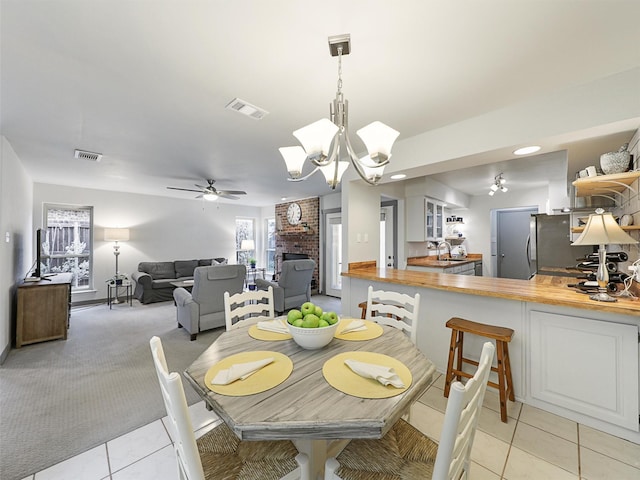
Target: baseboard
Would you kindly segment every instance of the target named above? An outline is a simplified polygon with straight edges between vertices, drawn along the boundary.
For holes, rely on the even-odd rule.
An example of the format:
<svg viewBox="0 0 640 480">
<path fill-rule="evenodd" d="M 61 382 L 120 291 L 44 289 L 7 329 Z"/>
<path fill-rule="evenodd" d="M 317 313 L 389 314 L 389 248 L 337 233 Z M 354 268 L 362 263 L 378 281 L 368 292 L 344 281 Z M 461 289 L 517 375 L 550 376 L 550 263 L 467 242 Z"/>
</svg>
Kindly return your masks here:
<svg viewBox="0 0 640 480">
<path fill-rule="evenodd" d="M 11 349 L 11 345 L 9 342 L 9 344 L 5 346 L 5 347 L 0 355 L 0 365 L 2 365 L 8 356 L 9 353 Z"/>
</svg>

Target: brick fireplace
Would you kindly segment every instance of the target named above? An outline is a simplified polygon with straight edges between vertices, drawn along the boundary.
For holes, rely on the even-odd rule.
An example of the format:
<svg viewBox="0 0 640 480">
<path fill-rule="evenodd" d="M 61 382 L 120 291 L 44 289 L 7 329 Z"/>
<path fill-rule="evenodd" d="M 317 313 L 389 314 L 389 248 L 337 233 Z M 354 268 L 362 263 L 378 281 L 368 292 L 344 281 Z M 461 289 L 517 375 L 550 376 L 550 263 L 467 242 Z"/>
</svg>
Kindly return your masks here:
<svg viewBox="0 0 640 480">
<path fill-rule="evenodd" d="M 278 271 L 282 261 L 282 253 L 303 253 L 315 261 L 316 265 L 312 281 L 312 292 L 317 294 L 319 283 L 319 197 L 315 197 L 286 203 L 276 204 L 275 213 L 277 231 L 276 244 L 276 270 Z M 300 205 L 302 214 L 300 223 L 296 225 L 289 224 L 287 217 L 287 211 L 291 202 Z"/>
</svg>

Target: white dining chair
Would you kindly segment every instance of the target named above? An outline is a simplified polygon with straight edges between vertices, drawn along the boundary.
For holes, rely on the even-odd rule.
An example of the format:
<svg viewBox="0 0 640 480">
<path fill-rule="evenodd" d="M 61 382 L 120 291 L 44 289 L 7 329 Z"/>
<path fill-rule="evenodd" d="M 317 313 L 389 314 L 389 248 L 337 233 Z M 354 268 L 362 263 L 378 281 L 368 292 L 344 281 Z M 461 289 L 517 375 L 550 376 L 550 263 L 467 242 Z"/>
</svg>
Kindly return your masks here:
<svg viewBox="0 0 640 480">
<path fill-rule="evenodd" d="M 403 420 L 399 420 L 383 438 L 378 440 L 352 440 L 337 457 L 328 458 L 325 465 L 325 480 L 358 480 L 366 478 L 387 478 L 447 480 L 469 479 L 470 455 L 490 372 L 496 346 L 487 341 L 483 347 L 478 367 L 473 377 L 464 385 L 460 382 L 455 382 L 452 386 L 446 409 L 443 427 L 439 445 L 424 435 L 418 430 Z"/>
<path fill-rule="evenodd" d="M 411 341 L 415 344 L 416 340 L 420 298 L 420 294 L 416 293 L 414 297 L 393 291 L 373 290 L 373 286 L 369 286 L 367 300 L 365 319 L 397 328 L 409 333 Z"/>
<path fill-rule="evenodd" d="M 225 310 L 226 332 L 249 323 L 256 323 L 259 321 L 271 320 L 275 319 L 273 289 L 270 285 L 267 290 L 259 290 L 247 291 L 231 295 L 227 292 L 224 293 L 224 304 Z"/>
<path fill-rule="evenodd" d="M 204 480 L 219 479 L 232 480 L 236 479 L 309 480 L 309 464 L 307 456 L 299 453 L 291 441 L 240 441 L 230 428 L 223 422 L 199 438 L 195 437 L 180 375 L 175 372 L 169 373 L 160 337 L 153 336 L 149 342 L 168 418 L 167 424 L 172 440 L 177 459 L 178 477 L 182 480 Z"/>
</svg>

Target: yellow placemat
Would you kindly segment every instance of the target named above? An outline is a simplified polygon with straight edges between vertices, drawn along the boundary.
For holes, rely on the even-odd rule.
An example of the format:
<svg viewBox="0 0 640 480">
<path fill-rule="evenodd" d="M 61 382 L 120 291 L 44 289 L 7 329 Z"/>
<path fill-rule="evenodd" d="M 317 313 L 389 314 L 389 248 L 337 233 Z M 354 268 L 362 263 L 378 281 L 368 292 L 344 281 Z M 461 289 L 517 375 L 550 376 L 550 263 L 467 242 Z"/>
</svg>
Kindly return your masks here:
<svg viewBox="0 0 640 480">
<path fill-rule="evenodd" d="M 322 369 L 324 378 L 331 386 L 344 393 L 357 397 L 371 399 L 392 397 L 403 393 L 412 384 L 412 376 L 410 370 L 401 362 L 389 356 L 373 352 L 353 351 L 339 354 L 326 361 Z M 393 368 L 406 386 L 405 388 L 399 388 L 383 385 L 375 379 L 365 378 L 355 373 L 343 362 L 347 359 L 351 359 L 359 361 Z"/>
<path fill-rule="evenodd" d="M 257 323 L 250 327 L 248 332 L 251 337 L 258 340 L 269 341 L 274 341 L 287 340 L 293 338 L 289 333 L 285 334 L 258 329 Z"/>
<path fill-rule="evenodd" d="M 351 322 L 358 319 L 341 319 L 340 323 L 336 331 L 335 338 L 346 340 L 358 341 L 374 339 L 382 335 L 383 331 L 382 327 L 378 324 L 374 322 L 366 320 L 363 320 L 367 329 L 362 331 L 357 331 L 341 334 L 342 330 L 348 327 Z"/>
<path fill-rule="evenodd" d="M 285 381 L 289 376 L 293 369 L 293 364 L 290 358 L 281 353 L 272 351 L 251 351 L 232 355 L 220 361 L 211 367 L 207 372 L 205 376 L 205 385 L 212 391 L 221 394 L 231 396 L 245 396 L 263 392 L 272 388 Z M 210 382 L 220 370 L 229 368 L 232 364 L 250 362 L 264 359 L 269 357 L 273 357 L 274 361 L 243 380 L 238 380 L 227 385 L 214 385 Z"/>
</svg>

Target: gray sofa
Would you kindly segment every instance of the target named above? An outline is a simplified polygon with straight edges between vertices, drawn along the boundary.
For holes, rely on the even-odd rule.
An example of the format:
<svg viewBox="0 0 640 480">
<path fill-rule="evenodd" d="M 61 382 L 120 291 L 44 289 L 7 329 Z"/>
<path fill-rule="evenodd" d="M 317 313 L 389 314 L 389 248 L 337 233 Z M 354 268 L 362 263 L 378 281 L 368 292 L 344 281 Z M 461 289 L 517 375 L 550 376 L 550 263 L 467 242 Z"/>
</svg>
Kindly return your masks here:
<svg viewBox="0 0 640 480">
<path fill-rule="evenodd" d="M 219 327 L 226 326 L 224 300 L 224 293 L 228 292 L 232 295 L 243 291 L 246 277 L 246 265 L 216 265 L 207 267 L 197 267 L 194 272 L 194 281 L 192 293 L 183 288 L 176 288 L 173 293 L 176 306 L 178 326 L 184 328 L 189 334 L 192 341 L 196 339 L 199 332 Z"/>
<path fill-rule="evenodd" d="M 192 280 L 195 268 L 201 266 L 207 266 L 227 263 L 227 259 L 223 258 L 212 258 L 214 259 L 181 260 L 162 262 L 140 262 L 138 266 L 138 271 L 133 273 L 130 278 L 135 282 L 134 291 L 134 297 L 144 304 L 164 301 L 173 300 L 173 291 L 176 287 L 170 284 L 177 281 Z"/>
</svg>

